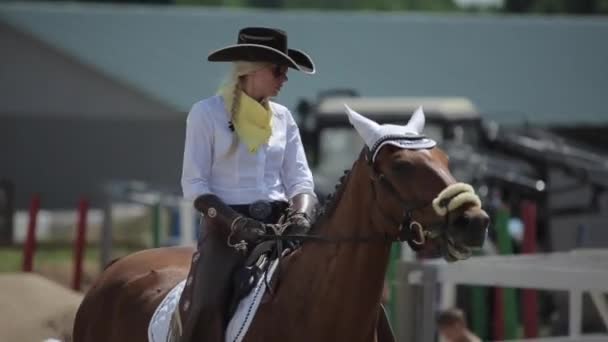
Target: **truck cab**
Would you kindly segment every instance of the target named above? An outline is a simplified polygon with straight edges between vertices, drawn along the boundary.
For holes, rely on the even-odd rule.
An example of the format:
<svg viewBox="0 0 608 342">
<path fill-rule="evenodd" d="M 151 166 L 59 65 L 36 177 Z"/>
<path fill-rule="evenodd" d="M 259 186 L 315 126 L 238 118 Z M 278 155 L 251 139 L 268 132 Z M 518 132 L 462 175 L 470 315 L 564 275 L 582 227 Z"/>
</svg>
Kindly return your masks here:
<svg viewBox="0 0 608 342">
<path fill-rule="evenodd" d="M 426 117 L 425 134 L 436 141 L 440 147 L 451 146 L 479 146 L 482 121 L 479 112 L 473 103 L 468 98 L 458 97 L 362 97 L 351 91 L 333 91 L 335 92 L 321 94 L 314 103 L 302 100 L 298 106 L 299 126 L 309 162 L 314 175 L 317 193 L 321 198 L 332 192 L 335 184 L 344 170 L 350 169 L 364 145 L 363 141 L 350 124 L 344 110 L 344 103 L 363 115 L 379 123 L 405 124 L 416 109 L 422 105 Z"/>
</svg>

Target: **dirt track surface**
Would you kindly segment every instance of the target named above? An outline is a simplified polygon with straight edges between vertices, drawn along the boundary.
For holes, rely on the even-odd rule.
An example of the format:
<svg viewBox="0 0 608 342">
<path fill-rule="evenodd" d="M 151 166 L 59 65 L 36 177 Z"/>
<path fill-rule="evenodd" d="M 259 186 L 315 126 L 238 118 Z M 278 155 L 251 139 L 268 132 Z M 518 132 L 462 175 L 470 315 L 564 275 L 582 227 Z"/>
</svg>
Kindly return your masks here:
<svg viewBox="0 0 608 342">
<path fill-rule="evenodd" d="M 83 295 L 62 286 L 37 274 L 0 274 L 0 341 L 41 342 L 48 338 L 56 338 L 62 341 L 70 341 L 73 322 L 76 311 L 82 299 Z"/>
</svg>

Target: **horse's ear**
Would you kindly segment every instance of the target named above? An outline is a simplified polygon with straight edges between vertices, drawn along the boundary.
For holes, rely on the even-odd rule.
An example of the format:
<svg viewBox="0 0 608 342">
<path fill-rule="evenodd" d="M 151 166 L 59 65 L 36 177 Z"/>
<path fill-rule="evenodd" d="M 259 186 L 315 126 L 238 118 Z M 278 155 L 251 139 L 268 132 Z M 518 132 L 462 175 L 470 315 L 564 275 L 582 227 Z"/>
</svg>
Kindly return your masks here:
<svg viewBox="0 0 608 342">
<path fill-rule="evenodd" d="M 422 107 L 418 107 L 416 111 L 413 114 L 406 126 L 408 129 L 408 131 L 412 131 L 418 134 L 422 134 L 425 124 L 425 116 Z"/>
<path fill-rule="evenodd" d="M 380 131 L 381 127 L 378 123 L 365 117 L 351 109 L 348 105 L 344 104 L 350 122 L 354 127 L 359 134 L 363 139 L 368 147 L 372 148 L 375 143 L 381 135 Z"/>
</svg>

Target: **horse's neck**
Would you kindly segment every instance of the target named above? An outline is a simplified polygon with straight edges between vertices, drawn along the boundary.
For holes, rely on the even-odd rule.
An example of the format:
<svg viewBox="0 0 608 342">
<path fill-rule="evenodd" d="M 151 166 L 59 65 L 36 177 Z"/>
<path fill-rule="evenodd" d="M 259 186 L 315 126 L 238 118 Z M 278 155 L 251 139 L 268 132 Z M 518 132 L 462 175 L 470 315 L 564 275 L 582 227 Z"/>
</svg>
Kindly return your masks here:
<svg viewBox="0 0 608 342">
<path fill-rule="evenodd" d="M 336 301 L 335 307 L 344 312 L 352 309 L 353 314 L 367 314 L 377 306 L 381 293 L 391 245 L 377 240 L 372 242 L 354 241 L 334 243 L 312 243 L 304 246 L 308 251 L 301 256 L 315 263 L 317 280 L 325 284 L 322 288 L 325 293 L 315 294 L 327 297 L 323 300 Z M 365 161 L 360 159 L 355 165 L 350 173 L 334 208 L 329 214 L 320 221 L 315 233 L 330 239 L 379 237 L 379 233 L 373 223 L 372 214 L 377 208 L 373 203 L 374 197 L 370 176 Z"/>
<path fill-rule="evenodd" d="M 359 160 L 354 166 L 348 175 L 340 194 L 336 194 L 336 199 L 335 208 L 323 218 L 320 226 L 317 230 L 317 234 L 333 239 L 363 237 L 369 237 L 378 233 L 372 221 L 372 214 L 376 208 L 374 201 L 374 194 L 371 185 L 371 179 L 365 161 Z M 357 242 L 346 242 L 343 246 L 351 249 L 370 248 L 377 249 L 378 244 L 373 244 Z"/>
<path fill-rule="evenodd" d="M 380 227 L 376 227 L 372 216 L 378 210 L 375 199 L 368 167 L 365 160 L 360 159 L 353 168 L 344 187 L 343 192 L 332 215 L 327 218 L 327 223 L 320 228 L 320 234 L 332 238 L 369 238 L 376 239 L 372 241 L 344 242 L 337 247 L 344 253 L 338 253 L 335 257 L 343 257 L 352 264 L 357 263 L 358 266 L 370 266 L 359 268 L 360 272 L 383 278 L 390 250 L 390 244 L 381 242 L 377 240 L 381 235 Z"/>
</svg>

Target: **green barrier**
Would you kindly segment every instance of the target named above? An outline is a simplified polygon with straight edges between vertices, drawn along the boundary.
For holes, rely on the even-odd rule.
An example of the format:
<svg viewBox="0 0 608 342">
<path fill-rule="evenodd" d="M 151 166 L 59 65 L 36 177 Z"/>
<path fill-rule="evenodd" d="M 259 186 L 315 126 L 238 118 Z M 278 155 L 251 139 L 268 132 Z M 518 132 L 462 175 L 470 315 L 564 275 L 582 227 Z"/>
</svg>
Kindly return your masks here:
<svg viewBox="0 0 608 342">
<path fill-rule="evenodd" d="M 504 324 L 504 336 L 501 338 L 508 339 L 515 339 L 519 338 L 517 331 L 518 331 L 518 307 L 515 289 L 511 288 L 503 288 L 502 297 Z M 495 225 L 497 240 L 497 247 L 500 255 L 513 254 L 513 248 L 512 241 L 509 235 L 508 226 L 510 215 L 507 209 L 501 208 L 496 212 Z M 496 325 L 503 324 L 503 322 L 495 322 Z M 494 336 L 495 339 L 500 336 Z"/>
<path fill-rule="evenodd" d="M 393 243 L 391 249 L 389 262 L 386 279 L 389 291 L 389 296 L 387 306 L 388 315 L 390 322 L 393 326 L 396 324 L 396 312 L 397 298 L 396 294 L 398 290 L 396 279 L 397 269 L 396 271 L 401 254 L 401 247 L 399 243 Z"/>
<path fill-rule="evenodd" d="M 160 239 L 161 215 L 160 204 L 157 203 L 152 206 L 152 225 L 153 247 L 156 248 L 160 247 Z"/>
<path fill-rule="evenodd" d="M 471 286 L 471 305 L 472 311 L 471 318 L 471 328 L 474 333 L 484 341 L 490 340 L 488 326 L 489 308 L 487 304 L 488 299 L 487 294 L 488 292 L 486 288 L 481 286 Z M 476 253 L 478 256 L 480 253 Z"/>
</svg>

